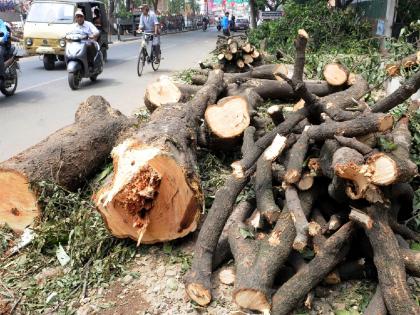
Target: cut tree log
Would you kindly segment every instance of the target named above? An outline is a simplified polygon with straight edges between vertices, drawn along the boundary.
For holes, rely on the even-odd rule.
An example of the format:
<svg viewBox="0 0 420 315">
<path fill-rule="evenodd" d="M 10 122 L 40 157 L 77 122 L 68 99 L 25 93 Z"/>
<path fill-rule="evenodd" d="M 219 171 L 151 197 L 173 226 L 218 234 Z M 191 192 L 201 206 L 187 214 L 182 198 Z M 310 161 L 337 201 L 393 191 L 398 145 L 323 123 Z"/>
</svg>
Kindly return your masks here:
<svg viewBox="0 0 420 315">
<path fill-rule="evenodd" d="M 352 181 L 352 185 L 347 185 L 345 190 L 347 195 L 354 200 L 364 198 L 372 202 L 376 200 L 383 200 L 381 192 L 372 182 L 370 178 L 370 174 L 375 172 L 374 169 L 370 168 L 364 164 L 364 157 L 358 151 L 346 147 L 342 147 L 335 152 L 333 156 L 332 167 L 335 174 L 341 178 Z"/>
<path fill-rule="evenodd" d="M 331 63 L 333 64 L 328 64 L 324 67 L 323 74 L 326 81 L 331 85 L 336 86 L 340 86 L 344 84 L 345 83 L 347 83 L 349 75 L 349 70 L 342 65 L 343 64 L 335 63 Z"/>
<path fill-rule="evenodd" d="M 294 225 L 296 232 L 296 236 L 293 242 L 292 247 L 296 250 L 300 252 L 304 250 L 307 245 L 308 239 L 308 232 L 309 224 L 301 204 L 297 190 L 292 186 L 288 186 L 285 190 L 285 196 L 286 200 L 287 208 L 291 215 Z"/>
<path fill-rule="evenodd" d="M 218 150 L 232 151 L 236 149 L 241 142 L 242 136 L 244 132 L 251 122 L 251 117 L 254 113 L 256 109 L 262 102 L 261 97 L 252 90 L 245 90 L 240 94 L 223 98 L 215 105 L 209 105 L 205 113 L 205 135 L 200 136 L 206 146 Z"/>
<path fill-rule="evenodd" d="M 374 263 L 377 269 L 378 275 L 379 285 L 382 292 L 387 309 L 391 315 L 416 314 L 420 314 L 420 308 L 411 297 L 411 294 L 407 284 L 404 262 L 401 256 L 397 240 L 388 223 L 388 209 L 381 205 L 375 204 L 367 208 L 367 213 L 353 209 L 350 214 L 350 219 L 358 223 L 364 228 L 365 232 L 368 237 L 374 252 Z"/>
<path fill-rule="evenodd" d="M 409 128 L 409 122 L 408 117 L 402 117 L 396 124 L 392 132 L 395 146 L 396 144 L 396 149 L 389 154 L 379 153 L 371 155 L 366 163 L 373 168 L 374 172 L 372 176 L 372 182 L 378 185 L 386 186 L 394 183 L 409 182 L 417 173 L 417 167 L 415 163 L 410 160 L 410 151 L 412 143 L 411 134 Z"/>
<path fill-rule="evenodd" d="M 271 146 L 267 148 L 258 160 L 257 165 L 255 181 L 255 191 L 257 203 L 257 209 L 269 224 L 275 224 L 280 214 L 280 210 L 275 201 L 273 193 L 272 176 L 272 162 L 279 156 L 286 146 L 286 138 L 278 136 L 274 140 Z"/>
<path fill-rule="evenodd" d="M 307 152 L 309 144 L 309 138 L 307 132 L 309 125 L 304 130 L 301 135 L 297 141 L 293 146 L 290 151 L 290 156 L 287 165 L 286 169 L 287 169 L 284 180 L 288 184 L 293 184 L 298 183 L 301 178 L 302 171 L 304 162 Z"/>
<path fill-rule="evenodd" d="M 84 102 L 80 104 L 75 116 L 75 123 L 57 131 L 39 143 L 4 162 L 0 163 L 0 225 L 7 223 L 15 232 L 22 232 L 27 226 L 32 225 L 35 218 L 39 216 L 41 210 L 37 204 L 37 185 L 32 185 L 42 181 L 53 182 L 67 189 L 74 191 L 87 184 L 87 179 L 101 167 L 108 157 L 113 147 L 118 141 L 121 135 L 137 122 L 129 119 L 118 111 L 111 108 L 109 104 L 104 98 L 97 96 L 91 96 Z"/>
<path fill-rule="evenodd" d="M 191 96 L 196 94 L 199 90 L 199 88 L 195 86 L 191 85 L 179 84 L 175 84 L 169 77 L 165 76 L 161 76 L 158 80 L 149 84 L 146 88 L 144 102 L 148 110 L 152 112 L 157 108 L 163 105 L 173 103 L 184 102 L 188 100 Z"/>
<path fill-rule="evenodd" d="M 243 201 L 236 206 L 232 213 L 227 221 L 219 240 L 217 246 L 215 253 L 213 257 L 212 270 L 216 270 L 223 263 L 227 261 L 232 258 L 232 254 L 230 249 L 229 240 L 229 230 L 231 226 L 240 222 L 244 222 L 251 214 L 255 206 L 253 201 Z"/>
<path fill-rule="evenodd" d="M 240 80 L 244 80 L 252 78 L 258 79 L 277 80 L 282 80 L 278 74 L 281 73 L 288 76 L 288 69 L 287 65 L 281 64 L 268 64 L 254 67 L 250 70 L 245 72 L 237 73 L 226 73 L 224 76 L 226 83 L 234 83 Z M 200 85 L 204 85 L 207 79 L 208 74 L 200 73 L 202 74 L 193 75 L 192 78 L 193 84 Z"/>
<path fill-rule="evenodd" d="M 387 315 L 388 313 L 383 299 L 381 290 L 379 285 L 378 285 L 375 292 L 363 314 L 366 315 Z"/>
<path fill-rule="evenodd" d="M 372 112 L 376 113 L 381 112 L 387 112 L 396 106 L 401 104 L 415 93 L 420 89 L 420 71 L 418 71 L 407 80 L 395 91 L 386 97 L 380 100 L 371 107 Z"/>
<path fill-rule="evenodd" d="M 244 63 L 243 59 L 237 59 L 236 64 L 237 65 L 239 69 L 243 69 L 245 66 L 245 61 Z"/>
<path fill-rule="evenodd" d="M 400 74 L 400 72 L 401 68 L 405 70 L 420 64 L 420 51 L 419 51 L 415 53 L 403 58 L 403 59 L 396 63 L 393 63 L 386 65 L 386 71 L 389 76 L 396 76 Z"/>
<path fill-rule="evenodd" d="M 255 163 L 264 150 L 272 143 L 277 134 L 284 135 L 290 133 L 294 126 L 310 115 L 309 106 L 313 103 L 309 103 L 306 107 L 298 111 L 291 113 L 287 119 L 257 141 L 254 146 L 249 146 L 249 151 L 245 152 L 241 160 L 232 164 L 233 171 L 224 184 L 216 193 L 215 198 L 207 217 L 200 231 L 195 248 L 195 253 L 191 268 L 186 281 L 186 291 L 190 298 L 201 305 L 206 305 L 210 303 L 211 299 L 211 280 L 212 258 L 217 245 L 218 240 L 226 221 L 230 214 L 237 197 L 248 181 L 250 176 L 255 170 Z"/>
<path fill-rule="evenodd" d="M 370 154 L 373 150 L 371 147 L 361 142 L 355 138 L 349 138 L 337 135 L 336 134 L 335 138 L 339 143 L 342 146 L 348 147 L 356 150 L 362 154 L 362 155 L 366 155 Z"/>
<path fill-rule="evenodd" d="M 321 141 L 328 138 L 332 138 L 336 135 L 341 135 L 347 137 L 353 137 L 363 135 L 374 132 L 382 132 L 390 130 L 393 125 L 393 115 L 380 113 L 374 114 L 367 113 L 369 114 L 363 114 L 350 121 L 338 122 L 328 122 L 315 126 L 311 126 L 308 130 L 308 134 L 310 138 L 316 141 Z"/>
<path fill-rule="evenodd" d="M 249 54 L 244 54 L 243 56 L 243 60 L 245 64 L 249 65 L 250 64 L 254 61 L 253 57 Z"/>
<path fill-rule="evenodd" d="M 194 97 L 191 101 L 186 104 L 162 106 L 153 113 L 149 122 L 139 128 L 135 134 L 113 149 L 114 173 L 112 177 L 95 195 L 95 203 L 105 222 L 107 227 L 114 236 L 122 238 L 130 237 L 139 243 L 153 243 L 166 241 L 182 237 L 196 229 L 202 206 L 203 198 L 198 175 L 196 173 L 196 131 L 208 105 L 214 103 L 218 96 L 224 88 L 222 71 L 216 70 L 209 75 L 208 82 Z"/>
<path fill-rule="evenodd" d="M 291 214 L 286 208 L 284 208 L 275 226 L 269 235 L 260 240 L 256 240 L 244 239 L 240 233 L 240 228 L 247 228 L 243 226 L 232 227 L 229 238 L 231 247 L 235 260 L 237 275 L 233 297 L 236 304 L 243 308 L 247 309 L 256 310 L 268 314 L 271 307 L 270 301 L 273 290 L 273 285 L 276 275 L 287 259 L 291 251 L 291 246 L 296 236 Z M 317 194 L 316 189 L 299 194 L 300 200 L 305 215 L 309 215 Z"/>
<path fill-rule="evenodd" d="M 278 315 L 288 315 L 297 305 L 316 285 L 322 281 L 329 272 L 345 258 L 349 248 L 348 243 L 353 231 L 353 224 L 350 222 L 347 223 L 329 238 L 325 243 L 323 247 L 317 255 L 305 266 L 289 280 L 279 288 L 273 297 L 273 306 L 272 313 Z"/>
<path fill-rule="evenodd" d="M 278 105 L 272 105 L 274 106 L 270 106 L 267 110 L 267 113 L 271 118 L 274 124 L 274 125 L 278 126 L 277 125 L 284 121 L 284 117 L 282 109 L 282 106 Z"/>
<path fill-rule="evenodd" d="M 309 172 L 305 172 L 302 176 L 297 185 L 297 188 L 298 186 L 299 190 L 304 191 L 309 189 L 312 188 L 315 178 L 314 180 L 314 175 L 310 174 Z"/>
</svg>

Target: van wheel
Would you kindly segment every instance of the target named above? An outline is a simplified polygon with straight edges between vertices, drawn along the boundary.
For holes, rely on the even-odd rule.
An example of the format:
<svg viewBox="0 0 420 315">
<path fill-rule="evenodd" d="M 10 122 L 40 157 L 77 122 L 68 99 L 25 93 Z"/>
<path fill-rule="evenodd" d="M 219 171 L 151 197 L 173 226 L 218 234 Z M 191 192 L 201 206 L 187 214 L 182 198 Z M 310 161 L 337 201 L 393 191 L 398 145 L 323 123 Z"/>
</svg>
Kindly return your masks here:
<svg viewBox="0 0 420 315">
<path fill-rule="evenodd" d="M 45 70 L 54 70 L 55 66 L 55 62 L 56 58 L 55 55 L 44 55 L 43 58 L 43 62 Z"/>
</svg>

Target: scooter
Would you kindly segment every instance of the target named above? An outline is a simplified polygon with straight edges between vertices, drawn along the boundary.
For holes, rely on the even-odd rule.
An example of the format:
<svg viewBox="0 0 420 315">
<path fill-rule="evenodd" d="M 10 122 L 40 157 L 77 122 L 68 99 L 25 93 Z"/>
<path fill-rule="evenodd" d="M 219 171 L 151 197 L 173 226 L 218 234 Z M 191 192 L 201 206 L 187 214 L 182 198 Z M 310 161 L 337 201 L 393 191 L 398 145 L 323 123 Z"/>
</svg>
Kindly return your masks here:
<svg viewBox="0 0 420 315">
<path fill-rule="evenodd" d="M 65 53 L 65 61 L 67 66 L 69 87 L 73 90 L 77 90 L 82 79 L 83 78 L 89 78 L 92 82 L 96 81 L 98 76 L 103 70 L 103 55 L 97 42 L 93 40 L 96 50 L 96 54 L 93 61 L 93 64 L 89 65 L 87 53 L 88 46 L 87 44 L 88 36 L 77 32 L 66 34 L 66 41 L 67 41 Z"/>
<path fill-rule="evenodd" d="M 5 62 L 4 63 L 4 77 L 0 79 L 0 90 L 3 95 L 8 96 L 12 96 L 15 92 L 17 88 L 18 78 L 17 72 L 20 68 L 18 61 L 19 59 L 16 48 L 12 45 L 7 53 L 4 57 Z M 4 33 L 0 32 L 0 37 L 4 37 Z"/>
</svg>

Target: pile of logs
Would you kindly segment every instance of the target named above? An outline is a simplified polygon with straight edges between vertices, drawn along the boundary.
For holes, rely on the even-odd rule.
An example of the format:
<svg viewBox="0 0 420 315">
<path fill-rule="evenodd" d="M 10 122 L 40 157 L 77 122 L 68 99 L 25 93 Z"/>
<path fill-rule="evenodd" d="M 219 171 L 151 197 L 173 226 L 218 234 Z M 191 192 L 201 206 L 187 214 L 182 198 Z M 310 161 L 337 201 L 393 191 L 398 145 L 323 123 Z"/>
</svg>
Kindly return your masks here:
<svg viewBox="0 0 420 315">
<path fill-rule="evenodd" d="M 398 122 L 387 112 L 406 100 L 420 88 L 420 70 L 396 91 L 370 107 L 362 99 L 370 91 L 367 81 L 338 64 L 329 64 L 324 71 L 325 82 L 303 80 L 307 34 L 301 29 L 295 42 L 296 58 L 292 68 L 281 65 L 261 65 L 240 73 L 225 73 L 221 70 L 203 71 L 193 79 L 194 85 L 180 85 L 164 77 L 146 87 L 145 104 L 152 113 L 149 121 L 140 125 L 111 108 L 102 97 L 91 97 L 79 107 L 74 124 L 58 131 L 37 145 L 0 164 L 0 223 L 7 223 L 16 231 L 21 231 L 38 217 L 42 209 L 37 203 L 37 182 L 47 179 L 74 191 L 84 185 L 111 153 L 114 169 L 92 197 L 110 232 L 116 237 L 133 239 L 138 243 L 156 243 L 180 238 L 197 229 L 203 205 L 203 197 L 196 157 L 197 147 L 204 147 L 209 150 L 241 151 L 242 159 L 232 164 L 232 172 L 218 192 L 198 235 L 191 269 L 186 278 L 186 290 L 189 297 L 201 306 L 209 305 L 212 298 L 211 273 L 233 257 L 236 274 L 227 274 L 228 282 L 234 283 L 233 300 L 239 307 L 268 314 L 288 314 L 302 302 L 311 309 L 315 286 L 321 283 L 333 284 L 350 279 L 373 278 L 378 280 L 378 289 L 365 314 L 418 314 L 420 309 L 410 295 L 405 272 L 420 276 L 420 254 L 408 249 L 407 240 L 420 241 L 420 235 L 399 223 L 412 213 L 413 190 L 409 183 L 418 172 L 416 165 L 410 160 L 411 136 L 408 125 L 410 111 L 419 107 L 417 102 Z M 292 101 L 296 103 L 292 110 L 285 110 L 281 104 L 267 108 L 267 115 L 260 115 L 264 100 Z M 255 198 L 236 204 L 237 198 L 246 186 L 254 188 Z M 380 151 L 378 142 L 381 137 L 395 144 L 391 152 Z M 245 53 L 244 44 L 235 38 L 236 56 Z M 312 260 L 301 254 L 306 251 L 314 252 Z"/>
<path fill-rule="evenodd" d="M 260 65 L 261 56 L 260 52 L 250 43 L 245 35 L 236 35 L 227 37 L 219 34 L 216 46 L 217 56 L 218 61 L 220 69 L 221 69 L 227 72 L 236 72 L 241 71 L 245 69 L 249 69 L 250 66 Z"/>
</svg>

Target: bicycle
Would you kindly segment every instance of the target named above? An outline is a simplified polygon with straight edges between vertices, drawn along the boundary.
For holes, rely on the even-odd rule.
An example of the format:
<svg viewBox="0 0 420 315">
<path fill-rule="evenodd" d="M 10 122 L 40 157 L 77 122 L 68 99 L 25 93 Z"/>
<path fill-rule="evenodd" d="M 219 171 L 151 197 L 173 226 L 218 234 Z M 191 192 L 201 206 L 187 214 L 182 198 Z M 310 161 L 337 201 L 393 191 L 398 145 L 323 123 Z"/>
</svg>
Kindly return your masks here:
<svg viewBox="0 0 420 315">
<path fill-rule="evenodd" d="M 137 67 L 137 72 L 138 76 L 141 76 L 143 71 L 144 66 L 146 62 L 151 63 L 151 65 L 154 71 L 157 71 L 160 65 L 160 59 L 155 58 L 154 53 L 153 45 L 152 44 L 150 55 L 150 57 L 147 51 L 148 42 L 153 41 L 153 39 L 154 35 L 155 34 L 142 32 L 143 36 L 142 41 L 140 46 L 140 50 L 138 58 Z"/>
</svg>

